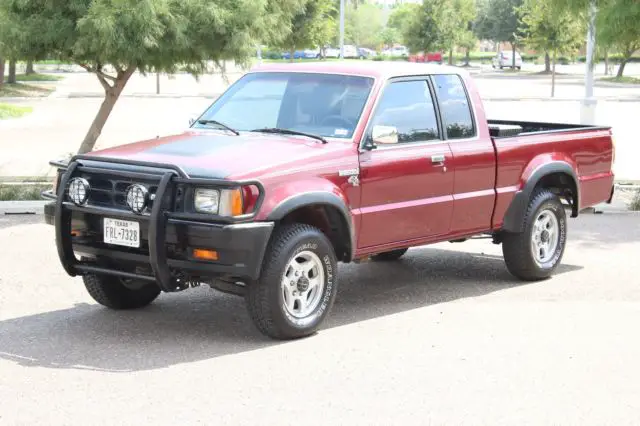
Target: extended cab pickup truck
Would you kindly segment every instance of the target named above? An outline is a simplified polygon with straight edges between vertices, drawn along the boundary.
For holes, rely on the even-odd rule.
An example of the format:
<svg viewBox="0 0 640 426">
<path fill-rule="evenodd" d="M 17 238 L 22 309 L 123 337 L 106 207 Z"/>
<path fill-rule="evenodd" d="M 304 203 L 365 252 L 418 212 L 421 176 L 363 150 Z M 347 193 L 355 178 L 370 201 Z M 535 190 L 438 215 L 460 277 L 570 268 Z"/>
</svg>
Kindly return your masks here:
<svg viewBox="0 0 640 426">
<path fill-rule="evenodd" d="M 46 221 L 54 226 L 59 259 L 69 276 L 81 276 L 90 295 L 99 303 L 113 309 L 140 308 L 152 302 L 160 293 L 183 290 L 203 283 L 222 291 L 244 296 L 250 317 L 261 332 L 275 339 L 297 338 L 315 333 L 332 308 L 338 285 L 338 262 L 395 261 L 411 247 L 480 236 L 502 245 L 507 269 L 522 281 L 549 278 L 561 261 L 567 240 L 567 216 L 575 217 L 585 208 L 612 200 L 614 148 L 611 128 L 518 121 L 488 120 L 472 78 L 461 69 L 425 64 L 392 62 L 275 64 L 256 67 L 233 84 L 183 133 L 97 151 L 52 164 L 59 167 L 55 190 L 42 194 L 54 200 L 46 206 Z"/>
</svg>

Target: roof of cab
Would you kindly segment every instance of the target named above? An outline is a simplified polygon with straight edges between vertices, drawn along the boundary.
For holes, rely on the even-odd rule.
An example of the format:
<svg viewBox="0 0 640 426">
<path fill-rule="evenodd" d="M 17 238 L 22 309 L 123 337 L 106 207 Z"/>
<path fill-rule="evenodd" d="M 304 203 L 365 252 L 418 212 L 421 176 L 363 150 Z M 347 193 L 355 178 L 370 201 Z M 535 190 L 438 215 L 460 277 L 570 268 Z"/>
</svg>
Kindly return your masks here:
<svg viewBox="0 0 640 426">
<path fill-rule="evenodd" d="M 349 60 L 346 61 L 308 62 L 286 63 L 266 63 L 254 67 L 250 72 L 297 72 L 320 73 L 354 75 L 382 79 L 420 75 L 435 74 L 454 74 L 463 75 L 467 72 L 456 67 L 442 65 L 399 61 L 361 61 Z"/>
</svg>

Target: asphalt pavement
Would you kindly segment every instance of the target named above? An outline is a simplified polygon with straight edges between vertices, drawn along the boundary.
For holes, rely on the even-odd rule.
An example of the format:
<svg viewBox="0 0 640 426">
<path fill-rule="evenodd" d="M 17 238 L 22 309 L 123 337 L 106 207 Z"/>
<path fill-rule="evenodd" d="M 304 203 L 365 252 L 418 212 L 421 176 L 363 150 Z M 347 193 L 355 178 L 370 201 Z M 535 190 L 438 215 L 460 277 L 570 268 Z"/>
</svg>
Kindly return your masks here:
<svg viewBox="0 0 640 426">
<path fill-rule="evenodd" d="M 640 281 L 636 263 L 640 256 L 640 216 L 634 213 L 608 212 L 570 220 L 568 249 L 556 276 L 543 282 L 525 283 L 513 279 L 505 269 L 500 248 L 486 240 L 414 248 L 400 262 L 341 265 L 337 302 L 325 326 L 316 336 L 293 342 L 275 342 L 261 336 L 251 324 L 241 299 L 203 288 L 162 296 L 149 308 L 128 312 L 112 312 L 94 303 L 85 292 L 79 279 L 66 276 L 58 262 L 51 227 L 41 223 L 42 216 L 0 217 L 0 425 L 135 425 L 146 424 L 375 425 L 404 424 L 437 425 L 640 425 L 640 346 L 637 327 L 640 322 Z"/>
</svg>

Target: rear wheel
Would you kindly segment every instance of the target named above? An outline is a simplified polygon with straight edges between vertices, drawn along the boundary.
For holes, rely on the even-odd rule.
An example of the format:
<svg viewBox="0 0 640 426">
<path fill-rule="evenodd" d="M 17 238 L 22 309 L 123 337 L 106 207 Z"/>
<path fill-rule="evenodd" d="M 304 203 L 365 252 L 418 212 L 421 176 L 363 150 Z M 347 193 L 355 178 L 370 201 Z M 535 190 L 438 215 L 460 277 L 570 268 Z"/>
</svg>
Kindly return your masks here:
<svg viewBox="0 0 640 426">
<path fill-rule="evenodd" d="M 87 274 L 82 277 L 86 288 L 90 296 L 97 302 L 102 305 L 114 310 L 137 309 L 148 305 L 156 299 L 162 290 L 155 284 L 133 280 L 125 280 L 118 277 L 105 275 Z"/>
<path fill-rule="evenodd" d="M 245 296 L 248 311 L 254 323 L 263 334 L 275 339 L 291 339 L 303 337 L 315 333 L 332 308 L 337 290 L 337 261 L 332 245 L 326 236 L 317 228 L 303 224 L 294 224 L 280 227 L 273 236 L 266 253 L 260 278 L 248 285 Z"/>
<path fill-rule="evenodd" d="M 551 276 L 560 263 L 565 249 L 567 233 L 567 222 L 565 210 L 559 198 L 549 190 L 540 190 L 533 195 L 524 218 L 524 231 L 520 233 L 509 233 L 504 236 L 502 247 L 507 268 L 516 277 L 528 281 L 544 279 Z"/>
<path fill-rule="evenodd" d="M 377 254 L 371 257 L 372 260 L 377 261 L 392 261 L 397 260 L 405 254 L 408 250 L 408 248 L 403 248 Z"/>
</svg>

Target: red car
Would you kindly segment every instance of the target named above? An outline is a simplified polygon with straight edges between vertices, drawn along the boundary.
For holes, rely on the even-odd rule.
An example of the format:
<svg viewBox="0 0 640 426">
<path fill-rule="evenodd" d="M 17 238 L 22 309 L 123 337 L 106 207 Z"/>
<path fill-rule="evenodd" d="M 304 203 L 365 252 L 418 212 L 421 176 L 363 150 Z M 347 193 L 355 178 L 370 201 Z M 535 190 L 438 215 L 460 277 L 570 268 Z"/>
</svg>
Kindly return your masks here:
<svg viewBox="0 0 640 426">
<path fill-rule="evenodd" d="M 441 52 L 433 52 L 425 54 L 424 52 L 421 52 L 413 55 L 410 55 L 408 59 L 410 62 L 427 63 L 435 63 L 442 64 L 443 60 L 443 56 Z"/>
<path fill-rule="evenodd" d="M 487 119 L 476 85 L 467 73 L 457 68 L 401 62 L 266 64 L 248 73 L 227 89 L 185 132 L 73 157 L 69 162 L 60 163 L 56 190 L 44 195 L 55 200 L 46 207 L 47 222 L 54 225 L 59 258 L 68 275 L 81 276 L 90 295 L 101 304 L 114 309 L 140 308 L 150 303 L 162 292 L 174 292 L 205 283 L 218 290 L 245 296 L 249 314 L 260 331 L 274 339 L 296 338 L 314 333 L 332 309 L 339 281 L 338 262 L 396 261 L 411 247 L 487 235 L 502 246 L 507 269 L 520 280 L 538 280 L 550 277 L 561 262 L 569 234 L 567 216 L 576 217 L 582 209 L 612 199 L 614 147 L 610 127 L 601 127 Z"/>
</svg>

